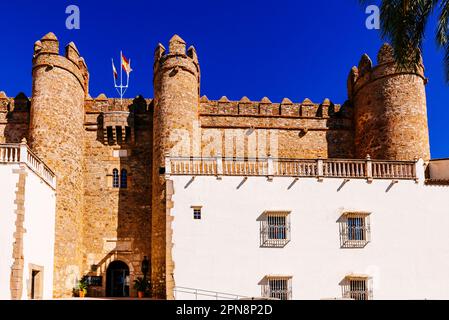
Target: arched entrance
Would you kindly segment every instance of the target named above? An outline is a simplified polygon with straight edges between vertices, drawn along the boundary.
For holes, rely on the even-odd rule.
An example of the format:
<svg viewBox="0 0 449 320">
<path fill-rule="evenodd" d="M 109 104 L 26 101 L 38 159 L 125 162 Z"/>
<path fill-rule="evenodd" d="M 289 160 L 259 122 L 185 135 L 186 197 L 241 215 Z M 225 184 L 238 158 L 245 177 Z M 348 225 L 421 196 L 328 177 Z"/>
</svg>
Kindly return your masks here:
<svg viewBox="0 0 449 320">
<path fill-rule="evenodd" d="M 106 297 L 129 297 L 129 291 L 130 279 L 129 274 L 130 274 L 128 265 L 121 261 L 114 261 L 109 264 L 107 269 L 106 276 Z"/>
</svg>

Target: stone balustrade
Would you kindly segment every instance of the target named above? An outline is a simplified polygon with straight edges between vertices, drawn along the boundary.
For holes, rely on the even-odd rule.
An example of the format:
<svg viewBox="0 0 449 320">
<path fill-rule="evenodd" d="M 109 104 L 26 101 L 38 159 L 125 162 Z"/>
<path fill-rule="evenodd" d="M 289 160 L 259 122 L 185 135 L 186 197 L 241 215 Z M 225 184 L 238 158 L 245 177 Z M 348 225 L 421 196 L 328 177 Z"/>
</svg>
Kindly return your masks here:
<svg viewBox="0 0 449 320">
<path fill-rule="evenodd" d="M 25 142 L 18 144 L 0 144 L 0 164 L 24 164 L 41 178 L 49 185 L 54 189 L 56 188 L 56 176 L 54 172 L 43 163 L 29 148 Z"/>
<path fill-rule="evenodd" d="M 275 177 L 326 178 L 368 179 L 370 181 L 374 179 L 417 180 L 416 161 L 385 161 L 371 160 L 369 156 L 365 160 L 327 159 L 278 159 L 269 157 L 265 158 L 238 158 L 210 157 L 199 158 L 189 157 L 172 157 L 166 156 L 165 173 L 168 178 L 170 175 L 227 176 L 265 176 L 269 178 Z"/>
</svg>

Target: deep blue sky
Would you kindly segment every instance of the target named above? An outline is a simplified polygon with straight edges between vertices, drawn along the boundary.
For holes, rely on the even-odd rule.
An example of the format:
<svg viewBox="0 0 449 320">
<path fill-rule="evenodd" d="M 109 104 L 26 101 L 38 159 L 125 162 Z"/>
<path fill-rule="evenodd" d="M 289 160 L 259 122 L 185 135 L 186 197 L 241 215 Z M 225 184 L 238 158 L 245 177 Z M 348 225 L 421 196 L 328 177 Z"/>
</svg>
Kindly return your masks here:
<svg viewBox="0 0 449 320">
<path fill-rule="evenodd" d="M 202 73 L 202 95 L 206 94 L 211 99 L 217 99 L 224 95 L 231 99 L 239 100 L 244 95 L 255 101 L 267 96 L 274 102 L 286 97 L 298 103 L 308 97 L 318 103 L 327 97 L 338 104 L 346 100 L 346 78 L 351 67 L 358 64 L 361 55 L 366 52 L 374 59 L 382 42 L 378 32 L 364 28 L 366 15 L 357 0 L 300 1 L 296 0 L 257 1 L 249 0 L 162 1 L 136 0 L 119 1 L 111 0 L 82 1 L 78 0 L 19 1 L 1 1 L 0 37 L 1 41 L 0 59 L 1 63 L 0 90 L 13 97 L 22 90 L 29 96 L 31 91 L 31 63 L 33 43 L 49 31 L 55 32 L 63 46 L 73 40 L 87 62 L 91 76 L 90 93 L 94 97 L 103 92 L 110 97 L 116 96 L 112 83 L 110 58 L 114 57 L 117 63 L 120 49 L 132 60 L 133 74 L 127 96 L 132 97 L 140 94 L 152 98 L 152 68 L 153 50 L 159 41 L 166 46 L 172 35 L 177 33 L 189 44 L 195 45 L 199 56 Z M 427 87 L 432 154 L 433 158 L 448 157 L 449 115 L 446 111 L 446 104 L 449 100 L 449 86 L 445 84 L 442 65 L 442 52 L 437 50 L 433 37 L 434 25 L 432 20 L 425 45 L 424 60 L 430 81 Z M 65 26 L 65 8 L 71 4 L 79 5 L 81 13 L 81 30 L 67 30 Z"/>
</svg>

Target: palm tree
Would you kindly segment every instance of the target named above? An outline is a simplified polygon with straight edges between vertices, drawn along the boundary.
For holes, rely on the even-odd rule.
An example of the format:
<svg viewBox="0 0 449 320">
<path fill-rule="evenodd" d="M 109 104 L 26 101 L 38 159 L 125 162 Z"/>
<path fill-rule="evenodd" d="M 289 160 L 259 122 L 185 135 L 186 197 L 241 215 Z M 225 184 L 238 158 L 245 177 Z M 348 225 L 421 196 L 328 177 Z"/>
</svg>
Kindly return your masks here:
<svg viewBox="0 0 449 320">
<path fill-rule="evenodd" d="M 449 0 L 382 0 L 381 9 L 381 34 L 382 38 L 389 40 L 395 51 L 395 57 L 398 63 L 398 68 L 417 71 L 421 62 L 421 54 L 425 31 L 431 14 L 436 10 L 438 11 L 438 21 L 436 31 L 436 41 L 439 47 L 444 50 L 444 61 L 446 81 L 449 83 Z M 358 0 L 363 4 L 368 4 L 369 0 Z"/>
</svg>

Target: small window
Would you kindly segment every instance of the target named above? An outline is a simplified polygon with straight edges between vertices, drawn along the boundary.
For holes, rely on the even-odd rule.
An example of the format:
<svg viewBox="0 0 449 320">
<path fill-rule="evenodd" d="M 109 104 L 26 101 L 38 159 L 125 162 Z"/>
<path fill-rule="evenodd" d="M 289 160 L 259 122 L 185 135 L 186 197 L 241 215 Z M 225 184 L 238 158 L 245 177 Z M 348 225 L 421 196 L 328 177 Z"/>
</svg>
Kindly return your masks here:
<svg viewBox="0 0 449 320">
<path fill-rule="evenodd" d="M 371 279 L 367 276 L 355 276 L 351 275 L 346 277 L 343 283 L 343 298 L 355 300 L 372 300 L 372 283 Z"/>
<path fill-rule="evenodd" d="M 265 212 L 261 220 L 260 231 L 261 247 L 284 247 L 290 240 L 290 212 Z"/>
<path fill-rule="evenodd" d="M 262 288 L 262 296 L 268 298 L 283 300 L 292 300 L 292 277 L 283 277 L 281 276 L 277 277 L 267 276 L 264 280 Z"/>
<path fill-rule="evenodd" d="M 108 144 L 114 144 L 114 140 L 113 129 L 111 126 L 108 126 L 106 130 Z"/>
<path fill-rule="evenodd" d="M 342 248 L 364 248 L 370 241 L 370 228 L 369 213 L 345 213 L 340 219 L 340 239 Z"/>
<path fill-rule="evenodd" d="M 122 128 L 121 126 L 117 126 L 116 128 L 115 126 L 116 136 L 117 142 L 119 143 L 123 142 L 122 139 L 123 141 L 122 134 Z"/>
<path fill-rule="evenodd" d="M 118 169 L 113 169 L 113 188 L 119 188 L 119 173 Z"/>
<path fill-rule="evenodd" d="M 127 126 L 125 128 L 126 139 L 125 140 L 126 143 L 130 143 L 131 141 L 131 127 Z"/>
<path fill-rule="evenodd" d="M 201 207 L 193 207 L 193 214 L 194 220 L 201 220 L 202 216 L 201 215 Z"/>
<path fill-rule="evenodd" d="M 122 169 L 121 171 L 120 184 L 120 188 L 127 188 L 128 185 L 127 180 L 127 175 L 128 177 L 127 171 L 126 169 Z"/>
</svg>

